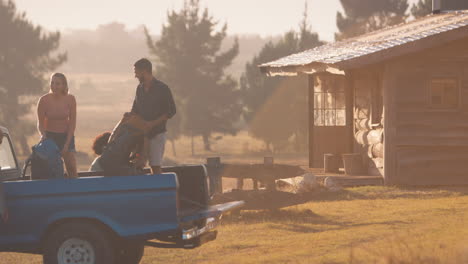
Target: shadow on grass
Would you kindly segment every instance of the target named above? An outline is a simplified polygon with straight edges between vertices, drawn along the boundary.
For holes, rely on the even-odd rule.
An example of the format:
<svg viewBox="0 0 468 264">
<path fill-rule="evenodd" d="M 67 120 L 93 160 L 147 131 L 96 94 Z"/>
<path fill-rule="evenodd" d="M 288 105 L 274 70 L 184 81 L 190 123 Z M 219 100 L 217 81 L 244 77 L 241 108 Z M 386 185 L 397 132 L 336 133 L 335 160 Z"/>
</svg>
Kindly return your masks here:
<svg viewBox="0 0 468 264">
<path fill-rule="evenodd" d="M 331 221 L 321 216 L 316 214 L 309 209 L 303 210 L 286 210 L 277 209 L 273 210 L 247 211 L 243 211 L 239 214 L 233 214 L 229 215 L 223 219 L 224 222 L 249 223 L 286 223 L 284 222 L 293 223 L 328 223 Z"/>
<path fill-rule="evenodd" d="M 385 221 L 377 222 L 355 223 L 343 221 L 337 221 L 316 214 L 309 209 L 301 210 L 295 210 L 280 209 L 278 210 L 244 211 L 238 215 L 229 215 L 222 221 L 227 224 L 231 223 L 252 224 L 263 223 L 271 224 L 271 228 L 284 230 L 292 232 L 303 233 L 314 233 L 328 231 L 339 230 L 356 227 L 376 225 L 385 225 L 390 226 L 406 224 L 408 222 L 400 221 Z M 314 226 L 307 225 L 312 223 Z"/>
<path fill-rule="evenodd" d="M 329 221 L 321 224 L 325 225 L 321 227 L 312 227 L 299 224 L 275 224 L 271 226 L 271 228 L 289 231 L 289 232 L 304 233 L 317 233 L 329 231 L 337 231 L 350 228 L 368 226 L 380 225 L 391 226 L 406 224 L 408 222 L 400 221 L 392 221 L 374 222 L 355 224 L 346 223 L 346 222 L 341 223 Z M 314 224 L 318 224 L 315 221 Z"/>
<path fill-rule="evenodd" d="M 444 187 L 399 187 L 377 186 L 362 186 L 364 187 L 347 188 L 332 192 L 324 188 L 305 194 L 301 194 L 304 200 L 311 201 L 340 201 L 363 200 L 390 199 L 398 199 L 402 198 L 407 199 L 429 199 L 449 197 L 464 196 L 468 195 L 468 186 Z"/>
<path fill-rule="evenodd" d="M 242 200 L 246 203 L 242 210 L 273 210 L 311 202 L 334 201 L 372 200 L 385 199 L 429 199 L 464 196 L 468 195 L 468 186 L 448 187 L 400 187 L 378 186 L 361 186 L 363 187 L 348 188 L 332 191 L 322 187 L 307 193 L 293 194 L 295 193 L 281 191 L 253 190 L 238 190 L 216 196 L 212 203 L 223 203 L 231 201 Z"/>
</svg>

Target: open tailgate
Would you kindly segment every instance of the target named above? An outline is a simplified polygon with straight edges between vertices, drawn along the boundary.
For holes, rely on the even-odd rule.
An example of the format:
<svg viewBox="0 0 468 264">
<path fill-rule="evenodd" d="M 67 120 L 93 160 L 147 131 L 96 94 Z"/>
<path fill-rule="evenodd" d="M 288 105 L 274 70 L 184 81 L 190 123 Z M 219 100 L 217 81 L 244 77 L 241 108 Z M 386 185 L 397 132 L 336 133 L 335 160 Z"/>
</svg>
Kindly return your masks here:
<svg viewBox="0 0 468 264">
<path fill-rule="evenodd" d="M 189 215 L 182 217 L 180 220 L 182 223 L 194 221 L 204 218 L 212 218 L 210 217 L 218 218 L 224 213 L 241 208 L 246 203 L 243 201 L 232 201 L 234 202 L 230 202 L 222 204 L 212 205 L 208 207 L 195 212 Z"/>
<path fill-rule="evenodd" d="M 199 246 L 205 243 L 216 239 L 217 231 L 214 230 L 217 226 L 222 215 L 224 213 L 241 208 L 244 204 L 244 201 L 235 201 L 222 204 L 212 205 L 186 216 L 183 216 L 180 220 L 181 226 L 184 226 L 184 224 L 193 222 L 199 220 L 206 220 L 204 225 L 200 226 L 192 226 L 188 228 L 182 228 L 181 233 L 182 244 L 184 248 L 194 248 Z"/>
</svg>

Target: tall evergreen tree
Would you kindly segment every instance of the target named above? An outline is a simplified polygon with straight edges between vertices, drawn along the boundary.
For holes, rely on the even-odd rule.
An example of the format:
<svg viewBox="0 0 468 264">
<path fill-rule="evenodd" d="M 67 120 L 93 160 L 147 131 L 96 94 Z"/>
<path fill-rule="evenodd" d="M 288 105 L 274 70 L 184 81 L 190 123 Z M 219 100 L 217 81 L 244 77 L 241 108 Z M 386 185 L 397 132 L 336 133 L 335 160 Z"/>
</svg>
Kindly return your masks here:
<svg viewBox="0 0 468 264">
<path fill-rule="evenodd" d="M 235 123 L 239 120 L 241 108 L 237 83 L 231 76 L 225 73 L 226 68 L 230 65 L 239 52 L 239 46 L 237 40 L 231 48 L 225 51 L 221 51 L 221 44 L 226 36 L 227 25 L 225 24 L 219 31 L 215 31 L 218 24 L 205 8 L 201 13 L 199 0 L 185 1 L 184 6 L 181 10 L 170 12 L 167 17 L 167 24 L 163 25 L 161 38 L 155 43 L 146 30 L 147 42 L 151 54 L 155 56 L 157 75 L 167 82 L 174 92 L 181 107 L 177 107 L 183 111 L 178 113 L 181 117 L 181 130 L 184 134 L 194 136 L 202 136 L 206 150 L 210 150 L 210 138 L 212 133 L 217 132 L 234 134 L 236 130 Z"/>
<path fill-rule="evenodd" d="M 55 69 L 66 60 L 66 53 L 53 54 L 59 48 L 60 32 L 51 33 L 47 33 L 39 26 L 35 26 L 26 18 L 26 14 L 18 12 L 13 1 L 8 1 L 0 0 L 0 36 L 2 36 L 0 43 L 0 123 L 15 131 L 22 132 L 15 134 L 15 138 L 20 145 L 24 155 L 30 151 L 26 140 L 26 136 L 35 132 L 35 125 L 22 120 L 22 117 L 31 111 L 31 107 L 37 100 L 28 99 L 28 95 L 35 95 L 45 92 L 47 78 L 43 75 Z"/>
<path fill-rule="evenodd" d="M 411 9 L 411 13 L 415 18 L 419 18 L 427 15 L 432 13 L 432 1 L 434 0 L 419 0 L 418 2 L 412 5 Z"/>
<path fill-rule="evenodd" d="M 340 0 L 341 3 L 344 10 L 344 14 L 338 11 L 336 19 L 339 32 L 335 34 L 335 40 L 341 40 L 356 36 L 382 28 L 404 22 L 407 18 L 406 11 L 408 8 L 408 4 L 407 0 Z"/>
<path fill-rule="evenodd" d="M 270 42 L 263 46 L 259 53 L 247 64 L 240 80 L 243 102 L 243 116 L 248 125 L 250 133 L 254 136 L 263 140 L 270 151 L 274 151 L 285 147 L 289 138 L 294 137 L 297 143 L 305 146 L 304 142 L 307 129 L 307 94 L 300 89 L 306 87 L 298 78 L 268 77 L 261 73 L 258 68 L 258 65 L 295 53 L 316 47 L 323 44 L 318 35 L 312 31 L 308 21 L 306 3 L 304 14 L 298 32 L 290 31 L 286 33 L 277 43 Z"/>
</svg>

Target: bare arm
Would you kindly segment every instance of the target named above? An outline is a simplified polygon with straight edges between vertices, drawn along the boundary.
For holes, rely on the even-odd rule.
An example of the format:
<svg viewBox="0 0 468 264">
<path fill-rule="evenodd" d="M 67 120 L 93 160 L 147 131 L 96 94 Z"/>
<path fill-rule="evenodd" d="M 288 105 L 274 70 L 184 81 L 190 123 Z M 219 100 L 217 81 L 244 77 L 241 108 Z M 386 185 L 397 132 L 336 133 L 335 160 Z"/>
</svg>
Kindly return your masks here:
<svg viewBox="0 0 468 264">
<path fill-rule="evenodd" d="M 38 102 L 37 107 L 37 128 L 39 133 L 41 137 L 41 140 L 45 138 L 45 120 L 46 116 L 45 112 L 44 97 L 41 97 Z"/>
<path fill-rule="evenodd" d="M 77 114 L 76 107 L 76 101 L 74 96 L 70 95 L 70 106 L 69 125 L 66 141 L 64 146 L 64 150 L 67 151 L 68 151 L 68 147 L 70 143 L 72 137 L 73 137 L 76 127 Z"/>
<path fill-rule="evenodd" d="M 110 135 L 108 142 L 112 142 L 117 136 L 117 135 L 119 132 L 121 125 L 127 117 L 126 116 L 125 114 L 124 116 L 117 124 L 114 128 L 111 133 L 111 137 Z"/>
<path fill-rule="evenodd" d="M 147 128 L 146 126 L 145 132 L 147 132 L 153 128 L 154 127 L 169 119 L 167 115 L 167 114 L 162 115 L 162 116 L 155 120 L 148 121 L 146 122 Z"/>
<path fill-rule="evenodd" d="M 136 157 L 134 161 L 135 166 L 138 168 L 144 168 L 145 164 L 146 164 L 148 155 L 149 147 L 149 141 L 147 137 L 143 137 L 143 139 L 137 147 L 136 152 Z"/>
</svg>

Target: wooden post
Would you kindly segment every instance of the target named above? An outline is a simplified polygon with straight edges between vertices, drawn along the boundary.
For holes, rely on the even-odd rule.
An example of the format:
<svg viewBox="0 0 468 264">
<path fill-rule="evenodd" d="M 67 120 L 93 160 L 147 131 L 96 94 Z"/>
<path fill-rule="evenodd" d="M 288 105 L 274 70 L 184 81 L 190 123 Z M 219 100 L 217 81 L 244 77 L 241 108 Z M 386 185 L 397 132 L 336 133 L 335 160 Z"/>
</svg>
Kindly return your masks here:
<svg viewBox="0 0 468 264">
<path fill-rule="evenodd" d="M 243 188 L 244 183 L 244 179 L 242 178 L 237 178 L 237 188 L 238 190 L 242 190 Z"/>
<path fill-rule="evenodd" d="M 354 81 L 353 76 L 351 71 L 346 71 L 345 74 L 345 89 L 346 111 L 346 124 L 348 131 L 349 135 L 348 136 L 348 152 L 353 154 L 354 150 L 354 135 L 355 131 L 354 112 Z"/>
<path fill-rule="evenodd" d="M 254 190 L 258 190 L 258 180 L 256 179 L 252 179 L 253 183 L 253 188 Z"/>
<path fill-rule="evenodd" d="M 269 177 L 272 175 L 267 175 L 267 177 L 266 186 L 267 190 L 276 190 L 276 185 L 275 180 L 273 177 Z M 267 167 L 272 167 L 274 164 L 274 158 L 272 157 L 264 157 L 264 166 Z"/>
<path fill-rule="evenodd" d="M 243 176 L 239 176 L 241 177 L 237 178 L 237 188 L 238 190 L 242 190 L 244 185 L 244 178 L 240 178 Z"/>
<path fill-rule="evenodd" d="M 395 81 L 396 75 L 395 66 L 389 63 L 384 66 L 383 78 L 384 108 L 384 180 L 386 185 L 394 184 L 397 176 L 396 163 L 396 149 L 395 145 L 396 131 L 396 120 L 395 97 Z"/>
<path fill-rule="evenodd" d="M 207 160 L 207 164 L 208 166 L 219 167 L 221 163 L 221 161 L 220 157 L 208 157 Z"/>
<path fill-rule="evenodd" d="M 214 193 L 221 194 L 223 191 L 222 185 L 221 164 L 221 158 L 219 157 L 208 157 L 207 160 L 207 166 L 208 174 L 210 181 L 210 189 L 214 190 L 213 195 Z"/>
<path fill-rule="evenodd" d="M 264 157 L 264 165 L 273 165 L 274 163 L 274 157 Z"/>
<path fill-rule="evenodd" d="M 314 152 L 314 119 L 314 77 L 313 75 L 309 75 L 308 82 L 308 94 L 309 116 L 308 120 L 309 124 L 309 129 L 308 133 L 309 137 L 309 168 L 313 168 Z"/>
</svg>

